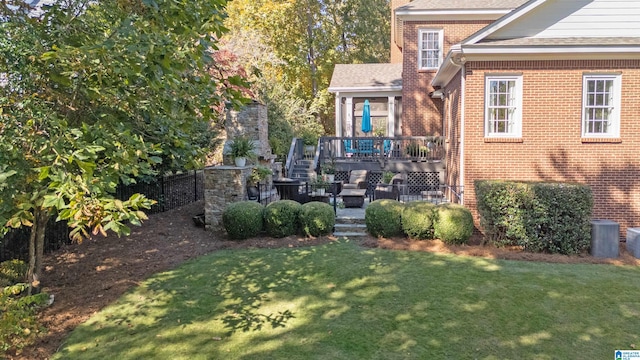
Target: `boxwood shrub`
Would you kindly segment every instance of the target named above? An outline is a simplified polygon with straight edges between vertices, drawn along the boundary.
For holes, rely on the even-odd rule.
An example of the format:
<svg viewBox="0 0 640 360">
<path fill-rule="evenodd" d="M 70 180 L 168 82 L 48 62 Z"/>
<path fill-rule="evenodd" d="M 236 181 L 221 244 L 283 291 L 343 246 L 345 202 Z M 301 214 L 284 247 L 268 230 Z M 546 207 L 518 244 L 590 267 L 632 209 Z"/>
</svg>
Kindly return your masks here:
<svg viewBox="0 0 640 360">
<path fill-rule="evenodd" d="M 257 202 L 253 201 L 240 201 L 228 205 L 223 211 L 222 217 L 223 225 L 228 234 L 231 239 L 241 240 L 257 236 L 263 229 L 263 214 L 264 206 Z"/>
<path fill-rule="evenodd" d="M 302 205 L 299 215 L 300 226 L 304 235 L 309 236 L 319 236 L 331 234 L 335 225 L 335 214 L 332 206 L 328 204 L 314 201 L 315 202 L 309 202 Z"/>
<path fill-rule="evenodd" d="M 434 239 L 434 226 L 435 210 L 436 206 L 432 203 L 425 201 L 414 201 L 406 204 L 402 213 L 401 223 L 403 232 L 411 238 L 416 239 Z"/>
<path fill-rule="evenodd" d="M 593 205 L 593 198 L 591 190 L 588 186 L 581 184 L 538 182 L 480 181 L 476 181 L 475 185 L 480 223 L 489 241 L 499 244 L 513 244 L 521 246 L 527 251 L 572 254 L 583 252 L 590 246 L 590 221 Z"/>
<path fill-rule="evenodd" d="M 367 231 L 373 236 L 380 237 L 391 237 L 403 235 L 402 224 L 402 213 L 404 209 L 404 204 L 396 200 L 386 199 L 380 199 L 372 202 L 368 205 L 365 211 L 365 222 L 367 227 Z"/>
<path fill-rule="evenodd" d="M 437 219 L 434 224 L 434 233 L 435 237 L 448 244 L 462 244 L 467 242 L 473 233 L 474 228 L 473 217 L 470 211 L 466 208 L 460 205 L 452 204 L 441 204 L 436 207 Z"/>
<path fill-rule="evenodd" d="M 278 200 L 267 205 L 264 210 L 264 224 L 266 233 L 271 237 L 280 238 L 296 234 L 299 228 L 299 214 L 301 210 L 301 204 L 292 200 Z"/>
</svg>

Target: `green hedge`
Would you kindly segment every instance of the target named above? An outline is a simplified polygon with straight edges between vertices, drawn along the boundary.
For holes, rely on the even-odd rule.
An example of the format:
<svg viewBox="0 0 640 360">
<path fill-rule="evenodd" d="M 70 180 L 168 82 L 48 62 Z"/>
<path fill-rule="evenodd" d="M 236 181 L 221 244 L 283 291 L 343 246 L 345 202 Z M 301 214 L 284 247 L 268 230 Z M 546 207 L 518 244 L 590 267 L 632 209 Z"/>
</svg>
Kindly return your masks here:
<svg viewBox="0 0 640 360">
<path fill-rule="evenodd" d="M 335 225 L 335 214 L 332 206 L 328 204 L 320 202 L 310 202 L 302 205 L 299 216 L 300 225 L 303 233 L 307 236 L 319 236 L 331 234 Z"/>
<path fill-rule="evenodd" d="M 406 203 L 403 211 L 401 221 L 403 232 L 412 239 L 434 239 L 434 225 L 436 216 L 435 211 L 436 207 L 433 203 L 425 201 L 415 201 Z"/>
<path fill-rule="evenodd" d="M 254 237 L 260 233 L 263 229 L 263 214 L 264 206 L 257 202 L 253 201 L 240 201 L 228 205 L 223 211 L 222 217 L 223 225 L 230 238 L 238 240 Z"/>
<path fill-rule="evenodd" d="M 389 199 L 383 199 L 379 200 L 375 200 L 368 205 L 365 211 L 365 221 L 367 228 L 367 230 L 372 236 L 391 237 L 403 235 L 402 223 L 401 221 L 404 208 L 404 204 L 398 201 Z"/>
<path fill-rule="evenodd" d="M 591 190 L 588 186 L 580 184 L 501 181 L 477 180 L 474 184 L 477 200 L 477 206 L 480 217 L 480 225 L 484 229 L 487 240 L 498 245 L 506 245 L 510 244 L 522 246 L 526 251 L 571 254 L 579 253 L 586 250 L 590 245 L 590 221 L 593 205 L 593 198 Z"/>
<path fill-rule="evenodd" d="M 301 204 L 292 200 L 279 200 L 266 205 L 264 212 L 264 222 L 265 230 L 268 235 L 276 238 L 280 238 L 296 234 L 299 228 L 299 214 L 301 210 Z"/>
<path fill-rule="evenodd" d="M 473 218 L 471 212 L 463 206 L 454 204 L 441 204 L 436 207 L 437 219 L 434 225 L 434 233 L 435 237 L 448 244 L 462 244 L 467 242 L 473 233 L 474 227 Z"/>
</svg>

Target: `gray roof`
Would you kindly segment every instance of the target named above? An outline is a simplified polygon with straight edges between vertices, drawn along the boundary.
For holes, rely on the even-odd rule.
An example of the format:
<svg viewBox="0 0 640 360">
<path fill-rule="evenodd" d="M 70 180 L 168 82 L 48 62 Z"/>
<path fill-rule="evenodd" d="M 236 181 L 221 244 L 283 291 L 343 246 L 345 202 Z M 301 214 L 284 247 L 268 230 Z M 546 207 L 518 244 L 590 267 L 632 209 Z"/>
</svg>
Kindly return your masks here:
<svg viewBox="0 0 640 360">
<path fill-rule="evenodd" d="M 374 91 L 377 88 L 394 88 L 401 89 L 402 85 L 402 63 L 393 64 L 385 63 L 378 63 L 374 64 L 336 64 L 334 70 L 329 88 L 330 91 L 341 91 L 341 89 L 358 88 L 358 89 L 369 88 Z"/>
<path fill-rule="evenodd" d="M 468 47 L 499 46 L 503 46 L 507 47 L 511 46 L 515 47 L 528 46 L 636 46 L 640 45 L 640 38 L 634 37 L 568 37 L 566 38 L 521 38 L 498 40 L 489 40 L 485 39 L 478 43 L 473 45 L 464 45 Z"/>
<path fill-rule="evenodd" d="M 527 2 L 527 0 L 416 0 L 397 8 L 396 11 L 408 11 L 431 10 L 470 10 L 511 9 L 517 8 Z"/>
</svg>

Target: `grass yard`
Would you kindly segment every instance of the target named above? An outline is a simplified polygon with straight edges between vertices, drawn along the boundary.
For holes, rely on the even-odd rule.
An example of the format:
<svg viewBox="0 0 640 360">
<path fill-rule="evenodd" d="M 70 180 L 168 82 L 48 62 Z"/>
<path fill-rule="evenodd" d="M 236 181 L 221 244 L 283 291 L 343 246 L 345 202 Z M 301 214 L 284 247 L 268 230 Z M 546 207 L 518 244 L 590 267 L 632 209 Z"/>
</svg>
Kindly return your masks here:
<svg viewBox="0 0 640 360">
<path fill-rule="evenodd" d="M 463 359 L 613 359 L 614 349 L 629 349 L 640 346 L 640 268 L 605 265 L 574 265 L 507 261 L 426 253 L 362 248 L 346 239 L 327 245 L 303 248 L 219 251 L 190 262 L 175 270 L 157 274 L 76 329 L 54 359 Z"/>
</svg>

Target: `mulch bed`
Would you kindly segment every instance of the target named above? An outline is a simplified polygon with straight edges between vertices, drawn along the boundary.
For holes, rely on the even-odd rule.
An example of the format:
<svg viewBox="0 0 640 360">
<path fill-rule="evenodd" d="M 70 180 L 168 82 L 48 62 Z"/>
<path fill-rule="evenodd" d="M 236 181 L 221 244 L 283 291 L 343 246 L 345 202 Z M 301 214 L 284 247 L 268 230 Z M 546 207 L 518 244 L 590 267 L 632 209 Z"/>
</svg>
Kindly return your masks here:
<svg viewBox="0 0 640 360">
<path fill-rule="evenodd" d="M 125 292 L 153 274 L 174 268 L 186 261 L 214 251 L 225 249 L 296 247 L 317 245 L 337 240 L 335 237 L 301 238 L 294 236 L 280 239 L 266 238 L 255 238 L 243 241 L 229 241 L 224 233 L 207 231 L 194 225 L 192 217 L 202 212 L 204 202 L 200 201 L 168 212 L 154 215 L 139 228 L 134 228 L 131 236 L 119 238 L 115 236 L 85 240 L 82 244 L 72 244 L 46 256 L 44 263 L 45 273 L 42 280 L 47 293 L 55 295 L 55 303 L 39 315 L 41 323 L 49 330 L 36 343 L 10 359 L 47 359 L 60 347 L 71 330 L 88 319 L 92 315 L 117 299 Z M 587 255 L 570 257 L 561 255 L 533 254 L 525 253 L 516 248 L 500 248 L 479 245 L 449 246 L 439 241 L 419 241 L 402 238 L 390 239 L 380 239 L 366 237 L 359 242 L 364 246 L 396 250 L 424 251 L 504 259 L 566 263 L 604 263 L 618 265 L 640 265 L 640 260 L 633 258 L 621 245 L 621 256 L 617 259 L 597 259 Z"/>
</svg>

